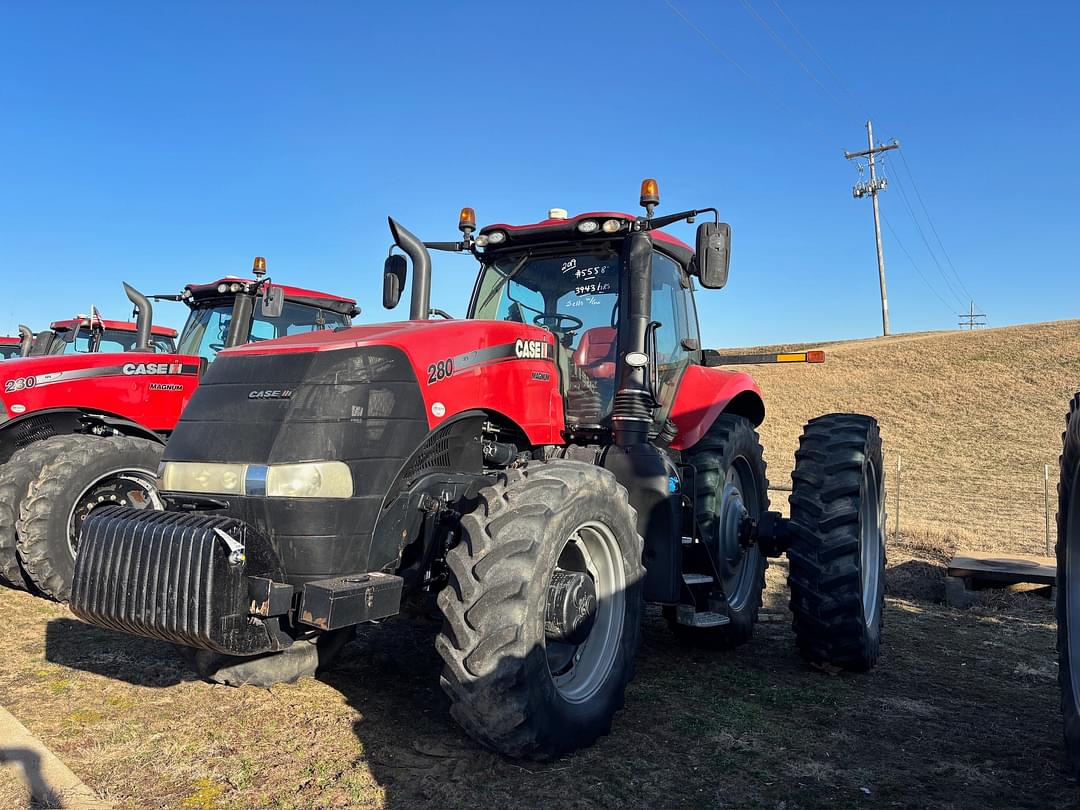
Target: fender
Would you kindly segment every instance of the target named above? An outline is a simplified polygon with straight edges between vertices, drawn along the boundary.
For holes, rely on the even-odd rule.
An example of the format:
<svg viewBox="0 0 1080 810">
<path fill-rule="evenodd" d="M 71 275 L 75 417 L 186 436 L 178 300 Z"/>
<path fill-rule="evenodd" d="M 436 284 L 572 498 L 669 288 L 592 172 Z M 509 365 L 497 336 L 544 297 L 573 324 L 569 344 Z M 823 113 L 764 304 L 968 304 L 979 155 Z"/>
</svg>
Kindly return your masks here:
<svg viewBox="0 0 1080 810">
<path fill-rule="evenodd" d="M 124 435 L 148 439 L 164 445 L 165 437 L 141 424 L 115 414 L 76 407 L 64 407 L 31 412 L 0 423 L 0 464 L 6 463 L 14 452 L 35 442 L 59 435 L 91 433 L 95 427 L 103 427 Z"/>
<path fill-rule="evenodd" d="M 764 422 L 765 408 L 760 388 L 749 374 L 691 364 L 685 371 L 671 409 L 670 418 L 678 428 L 678 432 L 671 444 L 672 449 L 685 450 L 698 442 L 721 413 L 735 413 L 746 417 L 756 426 Z"/>
</svg>

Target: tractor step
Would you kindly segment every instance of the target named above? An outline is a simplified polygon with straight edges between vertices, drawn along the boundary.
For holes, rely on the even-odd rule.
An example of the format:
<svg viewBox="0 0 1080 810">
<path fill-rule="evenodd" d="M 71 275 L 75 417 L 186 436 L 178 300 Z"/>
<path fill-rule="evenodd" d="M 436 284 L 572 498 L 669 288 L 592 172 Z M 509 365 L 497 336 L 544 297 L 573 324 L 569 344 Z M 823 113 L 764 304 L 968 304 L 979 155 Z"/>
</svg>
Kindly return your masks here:
<svg viewBox="0 0 1080 810">
<path fill-rule="evenodd" d="M 684 583 L 689 586 L 709 584 L 714 583 L 714 578 L 709 575 L 697 573 L 686 573 L 682 574 Z"/>
<path fill-rule="evenodd" d="M 676 620 L 679 624 L 694 627 L 715 627 L 730 624 L 730 619 L 726 614 L 710 611 L 696 612 L 694 606 L 681 604 L 676 608 Z"/>
</svg>

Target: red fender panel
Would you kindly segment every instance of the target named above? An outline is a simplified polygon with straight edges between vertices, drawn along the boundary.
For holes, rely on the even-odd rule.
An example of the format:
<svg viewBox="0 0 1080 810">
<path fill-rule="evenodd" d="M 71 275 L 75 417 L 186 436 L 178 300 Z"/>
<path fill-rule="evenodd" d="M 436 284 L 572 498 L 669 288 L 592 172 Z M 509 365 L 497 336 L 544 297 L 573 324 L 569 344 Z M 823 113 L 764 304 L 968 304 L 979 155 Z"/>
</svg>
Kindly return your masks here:
<svg viewBox="0 0 1080 810">
<path fill-rule="evenodd" d="M 684 373 L 671 410 L 670 418 L 678 428 L 678 433 L 671 445 L 672 449 L 683 450 L 696 444 L 721 413 L 728 411 L 738 412 L 750 419 L 757 426 L 764 419 L 764 404 L 760 388 L 749 374 L 695 365 L 690 365 Z"/>
</svg>

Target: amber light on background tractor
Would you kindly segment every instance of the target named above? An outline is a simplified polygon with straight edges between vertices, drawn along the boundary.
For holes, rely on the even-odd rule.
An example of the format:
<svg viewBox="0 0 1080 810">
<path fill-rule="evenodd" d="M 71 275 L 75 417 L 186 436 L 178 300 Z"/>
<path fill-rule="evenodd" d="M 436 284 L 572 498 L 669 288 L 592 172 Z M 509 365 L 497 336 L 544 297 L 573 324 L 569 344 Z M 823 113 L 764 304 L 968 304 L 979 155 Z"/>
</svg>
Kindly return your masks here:
<svg viewBox="0 0 1080 810">
<path fill-rule="evenodd" d="M 253 273 L 256 275 L 260 275 L 265 273 L 267 268 L 266 259 L 260 256 L 255 256 L 253 264 Z"/>
<path fill-rule="evenodd" d="M 474 209 L 470 207 L 463 207 L 460 212 L 459 219 L 459 230 L 467 234 L 472 232 L 476 227 L 476 218 Z"/>
</svg>

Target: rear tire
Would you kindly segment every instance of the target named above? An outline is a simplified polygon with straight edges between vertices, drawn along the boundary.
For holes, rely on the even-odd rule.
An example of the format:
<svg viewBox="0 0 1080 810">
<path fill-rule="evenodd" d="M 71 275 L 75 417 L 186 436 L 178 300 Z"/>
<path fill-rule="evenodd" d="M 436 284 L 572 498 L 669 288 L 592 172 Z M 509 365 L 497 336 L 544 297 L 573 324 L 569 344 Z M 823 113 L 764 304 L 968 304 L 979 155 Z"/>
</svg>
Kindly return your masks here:
<svg viewBox="0 0 1080 810">
<path fill-rule="evenodd" d="M 792 477 L 791 518 L 801 529 L 788 551 L 793 628 L 801 655 L 811 662 L 853 671 L 867 671 L 875 665 L 879 656 L 883 607 L 885 559 L 884 536 L 885 521 L 882 443 L 877 423 L 872 417 L 853 414 L 832 414 L 811 420 L 803 431 Z"/>
<path fill-rule="evenodd" d="M 1059 506 L 1057 517 L 1057 573 L 1056 606 L 1058 631 L 1059 679 L 1066 751 L 1067 757 L 1074 768 L 1080 768 L 1080 393 L 1072 401 L 1063 436 L 1063 449 L 1060 461 Z"/>
<path fill-rule="evenodd" d="M 62 448 L 31 483 L 21 507 L 18 523 L 18 550 L 27 574 L 44 594 L 58 601 L 67 601 L 70 595 L 77 545 L 78 528 L 89 512 L 98 505 L 116 505 L 161 507 L 153 484 L 164 447 L 159 443 L 142 438 L 77 436 L 71 444 Z"/>
<path fill-rule="evenodd" d="M 740 551 L 736 537 L 719 537 L 730 534 L 735 526 L 724 520 L 726 499 L 737 497 L 755 521 L 768 510 L 766 467 L 758 434 L 750 421 L 742 416 L 724 414 L 718 417 L 705 436 L 684 454 L 684 461 L 694 466 L 696 473 L 696 519 L 703 536 L 726 579 L 727 614 L 730 624 L 713 627 L 695 627 L 679 624 L 669 610 L 669 625 L 677 637 L 691 644 L 717 649 L 730 649 L 750 641 L 761 605 L 767 561 L 756 545 L 742 550 L 737 562 L 731 562 Z"/>
<path fill-rule="evenodd" d="M 446 554 L 451 583 L 437 597 L 445 622 L 435 644 L 446 665 L 440 683 L 450 698 L 452 716 L 476 740 L 503 755 L 547 759 L 589 745 L 610 731 L 613 715 L 623 706 L 626 685 L 632 679 L 643 608 L 643 545 L 626 492 L 609 471 L 586 463 L 554 460 L 505 471 L 492 486 L 481 489 L 479 507 L 461 519 L 462 540 Z M 574 598 L 569 615 L 592 616 L 582 635 L 557 636 L 550 623 L 556 591 L 551 585 L 557 568 L 560 576 L 592 581 L 593 597 Z"/>
<path fill-rule="evenodd" d="M 44 465 L 60 452 L 70 446 L 77 437 L 72 435 L 54 437 L 36 442 L 15 452 L 6 464 L 0 467 L 0 580 L 13 587 L 25 590 L 33 590 L 32 581 L 22 567 L 17 550 L 17 523 L 20 508 L 32 481 L 36 479 Z"/>
</svg>

